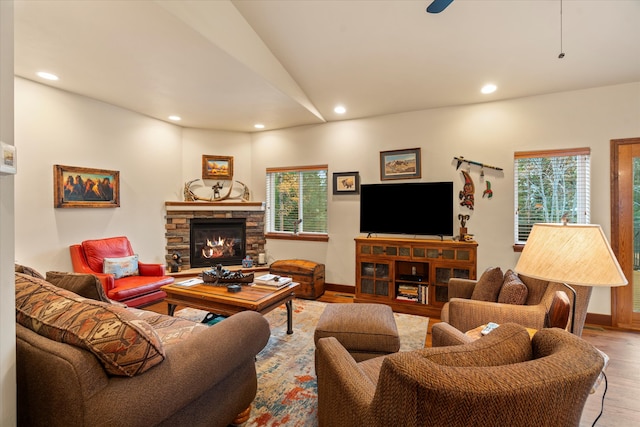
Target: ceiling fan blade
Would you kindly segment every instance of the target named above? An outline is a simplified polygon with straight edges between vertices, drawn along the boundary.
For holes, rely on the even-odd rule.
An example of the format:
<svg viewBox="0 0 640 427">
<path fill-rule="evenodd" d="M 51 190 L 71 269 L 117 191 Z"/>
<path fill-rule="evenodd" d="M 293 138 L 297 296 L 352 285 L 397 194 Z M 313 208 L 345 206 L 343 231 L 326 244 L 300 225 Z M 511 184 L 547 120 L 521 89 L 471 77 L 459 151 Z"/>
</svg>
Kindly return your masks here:
<svg viewBox="0 0 640 427">
<path fill-rule="evenodd" d="M 427 7 L 426 11 L 429 13 L 434 13 L 434 14 L 442 12 L 445 8 L 451 4 L 453 0 L 435 0 Z"/>
</svg>

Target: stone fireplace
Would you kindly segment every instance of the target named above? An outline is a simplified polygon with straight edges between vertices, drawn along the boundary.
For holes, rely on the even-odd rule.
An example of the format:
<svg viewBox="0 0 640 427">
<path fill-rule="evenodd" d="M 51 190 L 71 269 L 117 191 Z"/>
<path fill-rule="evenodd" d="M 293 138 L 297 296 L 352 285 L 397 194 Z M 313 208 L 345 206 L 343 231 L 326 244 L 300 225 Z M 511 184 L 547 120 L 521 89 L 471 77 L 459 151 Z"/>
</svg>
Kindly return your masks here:
<svg viewBox="0 0 640 427">
<path fill-rule="evenodd" d="M 179 252 L 182 258 L 181 270 L 213 266 L 219 263 L 225 265 L 240 265 L 243 258 L 248 255 L 257 262 L 259 253 L 264 253 L 266 240 L 264 233 L 264 203 L 258 202 L 165 202 L 166 212 L 165 234 L 167 242 L 165 259 L 168 265 L 172 260 L 172 254 Z"/>
<path fill-rule="evenodd" d="M 218 264 L 225 265 L 240 265 L 245 256 L 246 232 L 246 219 L 242 218 L 193 218 L 190 222 L 190 264 L 192 268 L 199 267 L 212 267 Z"/>
</svg>

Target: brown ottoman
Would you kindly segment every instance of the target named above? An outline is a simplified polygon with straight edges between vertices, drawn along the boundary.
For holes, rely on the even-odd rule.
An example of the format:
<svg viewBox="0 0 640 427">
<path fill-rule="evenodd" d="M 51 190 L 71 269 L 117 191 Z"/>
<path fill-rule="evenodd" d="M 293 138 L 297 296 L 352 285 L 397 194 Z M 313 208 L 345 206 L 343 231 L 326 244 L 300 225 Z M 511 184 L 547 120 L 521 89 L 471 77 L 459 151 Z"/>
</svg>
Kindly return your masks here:
<svg viewBox="0 0 640 427">
<path fill-rule="evenodd" d="M 400 341 L 392 309 L 385 304 L 333 303 L 326 307 L 319 320 L 314 333 L 314 341 L 317 345 L 319 338 L 335 337 L 357 362 L 388 354 L 398 352 L 400 348 Z"/>
</svg>

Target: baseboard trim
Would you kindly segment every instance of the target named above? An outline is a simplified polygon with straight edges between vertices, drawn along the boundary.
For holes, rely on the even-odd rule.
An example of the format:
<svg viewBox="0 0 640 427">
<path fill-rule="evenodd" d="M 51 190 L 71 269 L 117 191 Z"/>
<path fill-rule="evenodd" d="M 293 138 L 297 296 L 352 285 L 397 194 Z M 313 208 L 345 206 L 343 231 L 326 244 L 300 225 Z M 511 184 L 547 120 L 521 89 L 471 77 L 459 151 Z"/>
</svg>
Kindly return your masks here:
<svg viewBox="0 0 640 427">
<path fill-rule="evenodd" d="M 348 294 L 355 294 L 355 286 L 337 284 L 325 283 L 325 290 L 327 291 L 338 292 Z"/>
<path fill-rule="evenodd" d="M 604 326 L 611 327 L 612 325 L 612 316 L 610 315 L 601 314 L 587 313 L 585 321 L 585 324 Z"/>
</svg>

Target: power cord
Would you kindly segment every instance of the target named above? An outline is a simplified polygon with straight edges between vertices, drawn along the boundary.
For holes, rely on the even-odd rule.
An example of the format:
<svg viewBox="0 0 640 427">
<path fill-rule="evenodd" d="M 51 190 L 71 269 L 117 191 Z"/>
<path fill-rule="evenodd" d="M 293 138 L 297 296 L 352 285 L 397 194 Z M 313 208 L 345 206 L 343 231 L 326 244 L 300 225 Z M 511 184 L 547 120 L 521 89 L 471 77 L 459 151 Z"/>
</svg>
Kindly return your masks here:
<svg viewBox="0 0 640 427">
<path fill-rule="evenodd" d="M 604 378 L 605 387 L 604 390 L 602 397 L 601 404 L 601 409 L 599 414 L 592 424 L 592 427 L 594 427 L 602 415 L 603 413 L 604 406 L 604 402 L 608 386 L 608 383 L 606 375 L 604 371 L 602 371 L 602 374 Z"/>
</svg>

